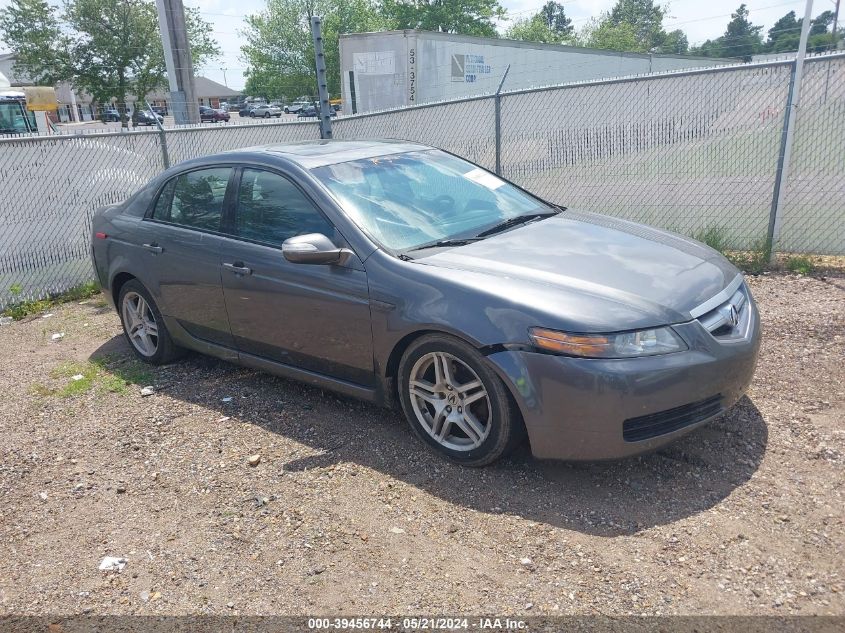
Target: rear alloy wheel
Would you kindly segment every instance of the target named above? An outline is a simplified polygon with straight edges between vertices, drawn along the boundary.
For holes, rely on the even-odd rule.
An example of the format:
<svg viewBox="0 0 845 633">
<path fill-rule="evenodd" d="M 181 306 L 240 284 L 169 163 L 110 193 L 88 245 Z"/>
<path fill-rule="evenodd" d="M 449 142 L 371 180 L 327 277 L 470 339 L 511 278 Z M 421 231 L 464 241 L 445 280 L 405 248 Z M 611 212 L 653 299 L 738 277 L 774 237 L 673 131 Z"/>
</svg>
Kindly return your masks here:
<svg viewBox="0 0 845 633">
<path fill-rule="evenodd" d="M 399 371 L 399 384 L 402 406 L 408 420 L 417 435 L 440 452 L 456 462 L 470 466 L 484 466 L 507 454 L 517 445 L 524 435 L 521 420 L 502 381 L 498 378 L 478 351 L 458 339 L 442 335 L 428 335 L 411 344 L 403 357 Z"/>
<path fill-rule="evenodd" d="M 162 317 L 156 305 L 142 284 L 136 280 L 130 280 L 122 286 L 119 299 L 119 312 L 125 335 L 133 350 L 142 360 L 152 364 L 166 364 L 181 355 L 182 350 L 173 343 Z"/>
<path fill-rule="evenodd" d="M 150 306 L 142 296 L 136 292 L 128 292 L 124 297 L 122 308 L 122 314 L 126 329 L 127 337 L 138 353 L 146 357 L 154 356 L 158 347 L 158 328 Z"/>
</svg>

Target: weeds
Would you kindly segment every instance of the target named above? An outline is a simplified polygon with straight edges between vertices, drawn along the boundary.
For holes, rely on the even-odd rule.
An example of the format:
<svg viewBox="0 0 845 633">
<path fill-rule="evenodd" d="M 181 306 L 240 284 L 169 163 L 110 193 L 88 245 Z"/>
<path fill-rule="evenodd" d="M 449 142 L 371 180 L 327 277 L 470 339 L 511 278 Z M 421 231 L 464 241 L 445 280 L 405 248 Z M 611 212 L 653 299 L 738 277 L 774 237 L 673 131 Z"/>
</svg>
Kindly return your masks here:
<svg viewBox="0 0 845 633">
<path fill-rule="evenodd" d="M 722 227 L 709 227 L 697 231 L 692 234 L 693 239 L 701 242 L 723 254 L 727 253 L 727 238 L 725 229 Z"/>
<path fill-rule="evenodd" d="M 56 396 L 66 398 L 77 396 L 96 389 L 102 393 L 128 394 L 130 385 L 150 384 L 155 377 L 151 370 L 135 359 L 116 359 L 105 357 L 86 362 L 73 362 L 61 364 L 52 370 L 50 376 L 60 384 L 56 387 L 51 387 L 38 383 L 31 386 L 29 391 L 34 395 L 44 397 Z"/>
<path fill-rule="evenodd" d="M 750 250 L 744 251 L 737 251 L 726 253 L 726 257 L 736 266 L 744 272 L 754 275 L 760 274 L 769 268 L 771 255 L 771 241 L 767 239 L 755 241 Z"/>
<path fill-rule="evenodd" d="M 99 285 L 95 281 L 90 281 L 63 292 L 44 299 L 20 301 L 9 306 L 2 312 L 2 316 L 9 316 L 16 320 L 20 320 L 28 316 L 41 313 L 56 305 L 67 302 L 88 299 L 100 293 Z M 9 289 L 9 293 L 15 297 L 19 297 L 23 291 L 21 284 L 14 284 Z"/>
<path fill-rule="evenodd" d="M 734 250 L 728 248 L 728 239 L 726 231 L 723 227 L 708 227 L 694 232 L 691 237 L 707 245 L 721 253 L 736 266 L 746 273 L 756 275 L 768 270 L 770 266 L 770 259 L 772 250 L 771 241 L 767 239 L 761 239 L 754 242 L 749 250 Z"/>
<path fill-rule="evenodd" d="M 786 267 L 789 271 L 803 275 L 809 275 L 814 272 L 815 266 L 813 262 L 809 257 L 803 256 L 792 256 L 787 259 L 786 263 Z"/>
</svg>

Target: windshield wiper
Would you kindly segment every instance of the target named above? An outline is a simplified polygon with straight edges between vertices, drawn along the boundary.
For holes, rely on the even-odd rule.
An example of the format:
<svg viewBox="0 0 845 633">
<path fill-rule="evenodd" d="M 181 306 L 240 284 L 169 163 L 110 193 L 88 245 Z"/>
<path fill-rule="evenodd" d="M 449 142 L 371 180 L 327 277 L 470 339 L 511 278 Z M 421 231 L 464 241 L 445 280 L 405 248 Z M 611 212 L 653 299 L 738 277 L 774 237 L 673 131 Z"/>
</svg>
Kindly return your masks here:
<svg viewBox="0 0 845 633">
<path fill-rule="evenodd" d="M 432 248 L 445 247 L 461 246 L 481 240 L 483 236 L 475 236 L 477 237 L 449 239 L 445 239 L 423 244 L 407 250 L 410 252 Z"/>
<path fill-rule="evenodd" d="M 505 230 L 512 227 L 553 216 L 559 214 L 561 211 L 551 211 L 549 212 L 540 212 L 521 215 L 511 218 L 500 223 L 477 234 L 477 237 L 482 238 Z"/>
</svg>

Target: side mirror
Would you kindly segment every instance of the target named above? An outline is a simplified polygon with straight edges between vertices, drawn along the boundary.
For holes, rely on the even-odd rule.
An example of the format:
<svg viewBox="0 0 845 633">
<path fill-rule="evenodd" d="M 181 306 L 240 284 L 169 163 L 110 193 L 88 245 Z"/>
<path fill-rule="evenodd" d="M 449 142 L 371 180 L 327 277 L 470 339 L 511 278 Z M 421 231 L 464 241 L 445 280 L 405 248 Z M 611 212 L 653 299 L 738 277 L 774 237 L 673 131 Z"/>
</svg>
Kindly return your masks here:
<svg viewBox="0 0 845 633">
<path fill-rule="evenodd" d="M 332 241 L 324 235 L 319 233 L 313 233 L 293 237 L 284 241 L 282 245 L 282 252 L 286 260 L 293 263 L 310 264 L 343 264 L 353 252 L 348 249 L 336 247 Z"/>
</svg>

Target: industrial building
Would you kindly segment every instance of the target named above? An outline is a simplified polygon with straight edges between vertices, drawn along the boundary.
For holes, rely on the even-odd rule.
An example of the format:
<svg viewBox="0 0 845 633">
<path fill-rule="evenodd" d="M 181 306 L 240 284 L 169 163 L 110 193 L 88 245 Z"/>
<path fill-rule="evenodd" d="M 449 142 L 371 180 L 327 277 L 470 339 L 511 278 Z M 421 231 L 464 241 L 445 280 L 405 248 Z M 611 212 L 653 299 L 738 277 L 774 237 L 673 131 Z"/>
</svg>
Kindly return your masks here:
<svg viewBox="0 0 845 633">
<path fill-rule="evenodd" d="M 358 113 L 494 93 L 508 70 L 502 90 L 514 90 L 579 81 L 680 69 L 737 63 L 737 60 L 674 55 L 626 53 L 607 50 L 414 30 L 341 35 L 340 41 L 341 74 L 344 108 L 347 113 Z"/>
</svg>

